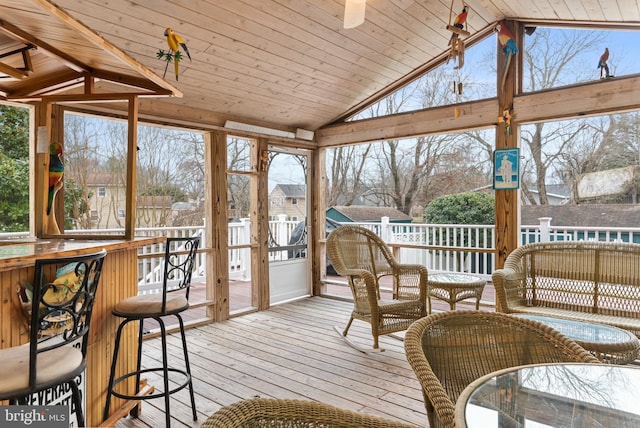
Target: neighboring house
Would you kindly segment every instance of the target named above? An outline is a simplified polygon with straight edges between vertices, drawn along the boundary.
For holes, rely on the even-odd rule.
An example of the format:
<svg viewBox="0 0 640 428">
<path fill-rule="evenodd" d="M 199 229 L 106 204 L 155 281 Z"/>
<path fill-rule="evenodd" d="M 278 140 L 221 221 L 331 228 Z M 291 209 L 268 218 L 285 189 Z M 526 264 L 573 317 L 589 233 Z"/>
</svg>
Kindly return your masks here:
<svg viewBox="0 0 640 428">
<path fill-rule="evenodd" d="M 136 227 L 163 227 L 172 225 L 172 208 L 173 204 L 171 196 L 165 196 L 141 196 L 136 199 Z"/>
<path fill-rule="evenodd" d="M 394 208 L 350 205 L 351 206 L 337 206 L 331 207 L 326 210 L 326 217 L 337 222 L 381 222 L 381 217 L 389 217 L 390 223 L 412 223 L 412 217 Z"/>
<path fill-rule="evenodd" d="M 596 227 L 604 229 L 616 227 L 617 228 L 622 227 L 637 228 L 640 224 L 640 205 L 636 204 L 573 204 L 569 205 L 554 206 L 550 205 L 524 206 L 521 209 L 521 225 L 539 225 L 539 218 L 551 218 L 551 224 L 554 226 L 563 226 Z"/>
<path fill-rule="evenodd" d="M 626 203 L 633 204 L 637 203 L 638 185 L 640 178 L 640 167 L 634 166 L 607 170 L 582 175 L 578 178 L 576 186 L 576 196 L 575 198 L 578 203 L 613 203 L 622 204 Z"/>
<path fill-rule="evenodd" d="M 122 178 L 121 175 L 106 173 L 96 173 L 88 175 L 86 186 L 90 197 L 88 203 L 91 222 L 91 227 L 95 229 L 103 229 L 120 228 L 124 227 L 124 223 L 126 210 L 126 189 L 125 184 L 121 182 Z"/>
<path fill-rule="evenodd" d="M 298 221 L 305 219 L 306 215 L 306 186 L 293 184 L 277 184 L 271 192 L 269 196 L 269 216 L 270 220 L 276 220 L 278 216 L 283 214 L 287 216 L 287 220 Z"/>
<path fill-rule="evenodd" d="M 95 173 L 88 176 L 86 185 L 90 196 L 89 201 L 89 212 L 92 229 L 104 229 L 123 228 L 126 211 L 126 189 L 125 184 L 121 182 L 122 175 L 106 173 Z M 154 227 L 171 226 L 173 221 L 172 198 L 168 196 L 158 196 L 148 197 L 137 197 L 136 204 L 136 227 Z"/>
<path fill-rule="evenodd" d="M 171 209 L 172 213 L 171 216 L 172 220 L 171 221 L 172 226 L 187 226 L 204 224 L 204 201 L 197 202 L 174 202 Z"/>
</svg>

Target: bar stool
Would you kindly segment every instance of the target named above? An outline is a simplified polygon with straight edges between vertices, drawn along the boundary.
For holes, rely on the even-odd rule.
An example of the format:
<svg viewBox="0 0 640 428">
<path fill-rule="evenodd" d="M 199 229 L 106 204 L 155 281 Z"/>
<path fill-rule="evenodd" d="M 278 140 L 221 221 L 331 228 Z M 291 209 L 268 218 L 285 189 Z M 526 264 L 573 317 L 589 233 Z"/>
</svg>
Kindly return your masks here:
<svg viewBox="0 0 640 428">
<path fill-rule="evenodd" d="M 120 324 L 117 330 L 106 401 L 103 415 L 105 420 L 108 418 L 111 398 L 113 396 L 128 400 L 143 400 L 164 397 L 165 405 L 166 426 L 170 427 L 170 395 L 188 386 L 194 422 L 197 418 L 183 319 L 180 314 L 189 308 L 189 291 L 196 253 L 200 242 L 200 237 L 190 237 L 188 238 L 167 238 L 165 245 L 165 254 L 162 293 L 138 295 L 119 301 L 112 311 L 113 315 L 124 319 Z M 132 321 L 139 321 L 137 365 L 136 370 L 115 378 L 116 369 L 122 331 L 125 326 Z M 153 319 L 159 324 L 162 343 L 162 367 L 141 369 L 143 323 L 145 319 Z M 165 325 L 161 317 L 173 315 L 178 319 L 184 355 L 184 370 L 168 366 L 166 332 Z M 164 380 L 162 392 L 139 396 L 141 373 L 159 372 Z M 116 391 L 117 385 L 133 376 L 136 380 L 136 394 L 129 394 Z M 169 387 L 169 372 L 183 376 L 185 380 L 173 389 Z M 129 413 L 135 418 L 138 413 L 138 405 Z"/>
<path fill-rule="evenodd" d="M 75 379 L 86 369 L 86 358 L 91 317 L 97 289 L 106 252 L 104 249 L 99 252 L 81 256 L 66 257 L 36 260 L 34 281 L 31 286 L 25 288 L 24 297 L 31 295 L 31 304 L 24 304 L 24 314 L 30 317 L 29 328 L 29 344 L 0 350 L 0 400 L 9 400 L 10 404 L 22 404 L 26 406 L 29 395 L 63 384 L 67 384 L 72 393 L 72 400 L 78 425 L 84 428 L 85 424 L 80 392 Z M 46 277 L 55 279 L 48 282 Z"/>
</svg>

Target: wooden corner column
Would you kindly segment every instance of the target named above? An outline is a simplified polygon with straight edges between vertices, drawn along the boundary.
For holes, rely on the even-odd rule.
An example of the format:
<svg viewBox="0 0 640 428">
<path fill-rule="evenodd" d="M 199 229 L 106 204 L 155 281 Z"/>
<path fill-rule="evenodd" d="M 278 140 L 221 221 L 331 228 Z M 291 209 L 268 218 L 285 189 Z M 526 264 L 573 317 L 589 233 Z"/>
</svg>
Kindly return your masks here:
<svg viewBox="0 0 640 428">
<path fill-rule="evenodd" d="M 322 280 L 326 274 L 326 197 L 325 199 L 327 185 L 326 168 L 326 148 L 317 149 L 312 151 L 313 166 L 311 178 L 312 188 L 310 215 L 307 216 L 310 222 L 308 232 L 312 235 L 308 237 L 307 242 L 311 244 L 312 264 L 312 277 L 313 295 L 318 296 L 324 293 Z"/>
<path fill-rule="evenodd" d="M 499 107 L 496 117 L 503 117 L 506 110 L 510 116 L 510 132 L 507 132 L 507 123 L 499 121 L 496 129 L 495 150 L 519 147 L 519 132 L 517 112 L 513 110 L 513 103 L 514 95 L 520 91 L 522 71 L 522 49 L 523 29 L 516 21 L 502 21 L 499 25 L 505 25 L 514 37 L 519 52 L 512 56 L 503 81 L 503 70 L 507 59 L 499 39 L 497 46 L 498 50 L 497 61 L 497 83 Z M 502 268 L 507 257 L 519 244 L 520 226 L 520 189 L 512 190 L 495 190 L 496 269 Z"/>
<path fill-rule="evenodd" d="M 252 152 L 251 157 L 253 163 L 252 170 L 256 172 L 251 178 L 251 238 L 252 254 L 251 258 L 252 292 L 252 306 L 260 310 L 267 310 L 270 306 L 269 266 L 268 249 L 269 245 L 268 192 L 268 140 L 264 138 L 258 138 L 251 143 Z"/>
<path fill-rule="evenodd" d="M 213 131 L 205 135 L 205 160 L 206 202 L 206 230 L 206 241 L 210 248 L 206 248 L 206 275 L 207 279 L 206 290 L 206 299 L 215 301 L 215 306 L 207 306 L 207 317 L 217 321 L 222 321 L 229 318 L 229 279 L 228 256 L 228 211 L 227 182 L 227 134 L 222 131 Z"/>
</svg>

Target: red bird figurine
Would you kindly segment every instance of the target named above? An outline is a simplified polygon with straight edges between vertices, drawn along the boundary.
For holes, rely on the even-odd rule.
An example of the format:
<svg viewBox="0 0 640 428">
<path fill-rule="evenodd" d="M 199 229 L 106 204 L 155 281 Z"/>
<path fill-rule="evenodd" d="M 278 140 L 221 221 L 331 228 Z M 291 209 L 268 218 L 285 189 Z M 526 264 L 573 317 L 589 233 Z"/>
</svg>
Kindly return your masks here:
<svg viewBox="0 0 640 428">
<path fill-rule="evenodd" d="M 454 19 L 453 27 L 461 29 L 463 29 L 467 19 L 468 13 L 468 7 L 464 5 L 462 12 L 456 16 L 455 21 Z M 449 42 L 450 46 L 453 39 L 458 37 L 457 33 L 453 32 Z"/>
<path fill-rule="evenodd" d="M 598 63 L 598 67 L 600 70 L 600 78 L 608 78 L 612 77 L 609 72 L 609 67 L 608 69 L 607 61 L 609 57 L 609 51 L 606 47 L 604 52 L 601 56 Z M 603 77 L 603 73 L 604 71 L 605 75 Z"/>
</svg>

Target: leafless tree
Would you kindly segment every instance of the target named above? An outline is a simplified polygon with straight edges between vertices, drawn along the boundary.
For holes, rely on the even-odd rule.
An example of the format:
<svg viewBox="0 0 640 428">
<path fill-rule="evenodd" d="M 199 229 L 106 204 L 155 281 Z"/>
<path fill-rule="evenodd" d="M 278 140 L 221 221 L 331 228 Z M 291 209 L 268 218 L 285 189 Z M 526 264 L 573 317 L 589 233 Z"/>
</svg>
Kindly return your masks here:
<svg viewBox="0 0 640 428">
<path fill-rule="evenodd" d="M 469 149 L 469 140 L 460 134 L 441 134 L 424 136 L 406 140 L 397 140 L 385 141 L 375 147 L 375 168 L 371 177 L 370 189 L 375 189 L 381 202 L 393 206 L 406 214 L 411 215 L 414 206 L 419 200 L 425 203 L 445 190 L 440 185 L 446 180 L 446 176 L 455 171 L 463 171 L 469 169 L 464 160 L 464 155 Z M 408 104 L 414 104 L 417 99 L 421 108 L 443 105 L 457 101 L 458 95 L 452 91 L 450 83 L 453 79 L 451 73 L 444 69 L 438 69 L 421 78 L 410 90 L 398 92 L 393 96 L 385 99 L 375 107 L 388 114 L 398 112 Z M 443 170 L 440 166 L 446 163 L 450 167 Z M 460 73 L 455 77 L 460 78 Z"/>
<path fill-rule="evenodd" d="M 99 163 L 99 157 L 95 143 L 101 134 L 101 128 L 97 123 L 89 121 L 84 117 L 72 114 L 65 114 L 64 152 L 65 174 L 65 200 L 72 199 L 71 220 L 77 229 L 91 229 L 91 219 L 89 210 L 89 200 L 91 196 L 88 185 L 90 175 L 98 169 Z M 77 191 L 71 192 L 71 188 Z"/>
<path fill-rule="evenodd" d="M 599 57 L 606 35 L 602 32 L 574 30 L 553 30 L 539 27 L 533 34 L 525 39 L 524 60 L 525 74 L 524 91 L 535 91 L 594 79 L 596 70 L 594 61 L 587 60 Z M 523 172 L 522 188 L 524 197 L 532 204 L 548 204 L 547 182 L 557 163 L 567 158 L 567 153 L 571 153 L 571 147 L 578 145 L 588 135 L 588 122 L 581 120 L 572 120 L 559 123 L 541 122 L 521 127 L 521 142 L 526 158 L 522 168 Z M 534 198 L 532 190 L 537 190 L 539 199 Z"/>
<path fill-rule="evenodd" d="M 229 203 L 230 217 L 248 217 L 250 210 L 250 177 L 245 175 L 230 173 L 227 177 L 228 205 Z M 233 137 L 229 137 L 227 141 L 227 167 L 228 171 L 249 172 L 251 163 L 250 150 L 250 140 Z"/>
<path fill-rule="evenodd" d="M 351 145 L 334 149 L 330 155 L 329 182 L 329 188 L 327 194 L 327 206 L 344 205 L 352 205 L 361 192 L 363 176 L 372 145 L 368 144 L 362 145 Z"/>
</svg>

